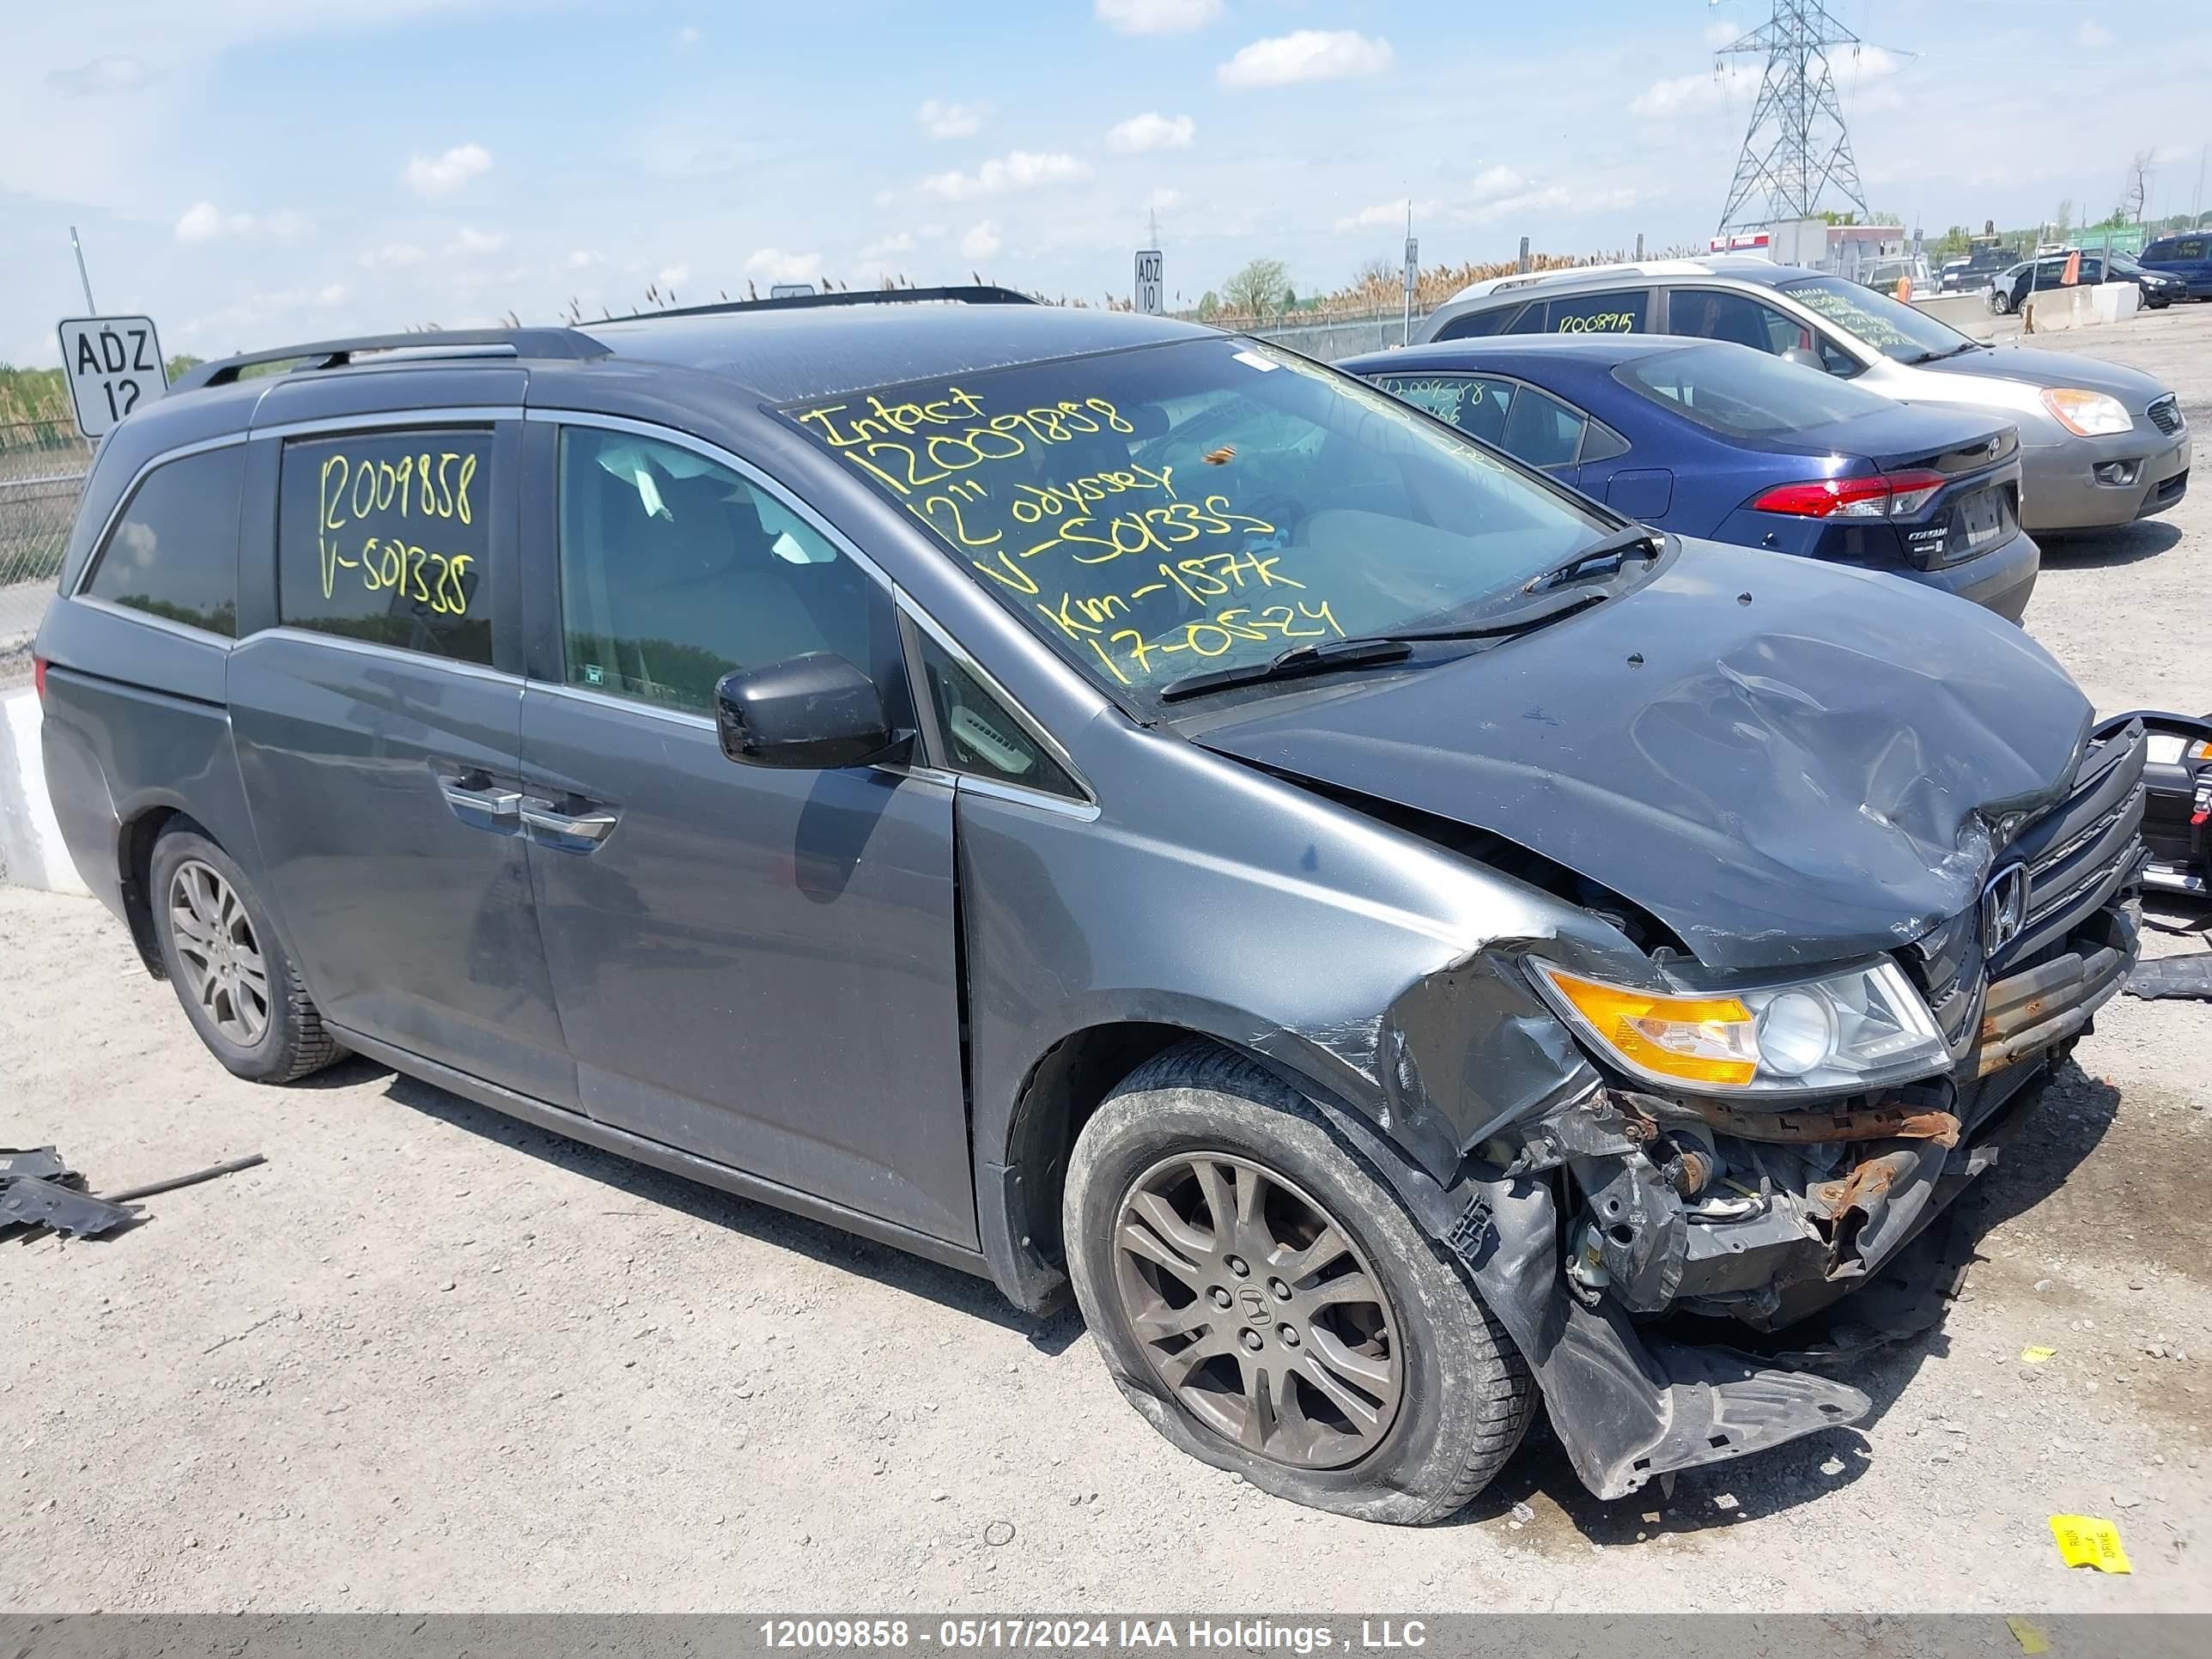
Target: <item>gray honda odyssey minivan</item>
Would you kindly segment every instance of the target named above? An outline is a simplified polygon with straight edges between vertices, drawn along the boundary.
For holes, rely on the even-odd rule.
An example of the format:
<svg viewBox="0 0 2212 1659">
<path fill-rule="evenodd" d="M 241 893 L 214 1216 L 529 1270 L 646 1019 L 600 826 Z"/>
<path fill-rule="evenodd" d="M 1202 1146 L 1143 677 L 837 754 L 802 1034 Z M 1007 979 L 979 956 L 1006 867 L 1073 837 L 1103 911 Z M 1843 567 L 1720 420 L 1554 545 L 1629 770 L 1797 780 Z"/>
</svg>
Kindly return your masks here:
<svg viewBox="0 0 2212 1659">
<path fill-rule="evenodd" d="M 1873 1278 L 1932 1273 L 1931 1221 L 1993 1158 L 2134 958 L 2142 732 L 2107 726 L 2034 641 L 1972 605 L 1869 573 L 1657 536 L 1354 379 L 1264 343 L 1158 319 L 1048 307 L 986 288 L 773 301 L 590 325 L 341 340 L 201 366 L 103 443 L 37 652 L 48 779 L 70 850 L 221 1063 L 280 1084 L 353 1052 L 561 1133 L 985 1274 L 1029 1310 L 1073 1293 L 1123 1392 L 1176 1445 L 1297 1502 L 1391 1522 L 1431 1521 L 1465 1504 L 1511 1455 L 1542 1396 L 1577 1473 L 1600 1497 L 1863 1417 L 1867 1396 L 1788 1360 L 1781 1337 Z"/>
</svg>

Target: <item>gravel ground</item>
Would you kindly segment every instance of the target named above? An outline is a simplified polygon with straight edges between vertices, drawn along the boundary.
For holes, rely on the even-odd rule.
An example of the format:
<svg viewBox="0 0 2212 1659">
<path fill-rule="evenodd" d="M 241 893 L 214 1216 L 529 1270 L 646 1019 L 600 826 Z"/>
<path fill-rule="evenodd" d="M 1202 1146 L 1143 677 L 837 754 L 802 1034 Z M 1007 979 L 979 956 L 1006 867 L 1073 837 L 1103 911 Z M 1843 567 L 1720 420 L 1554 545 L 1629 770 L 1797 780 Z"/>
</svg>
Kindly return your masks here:
<svg viewBox="0 0 2212 1659">
<path fill-rule="evenodd" d="M 1945 1325 L 1859 1375 L 1877 1406 L 1869 1424 L 1682 1477 L 1673 1497 L 1595 1503 L 1540 1435 L 1454 1524 L 1389 1532 L 1273 1501 L 1170 1451 L 1114 1394 L 1072 1313 L 1040 1322 L 1012 1313 L 981 1281 L 569 1145 L 358 1060 L 285 1091 L 240 1085 L 210 1060 L 105 912 L 93 903 L 0 888 L 0 1143 L 57 1143 L 110 1189 L 259 1150 L 267 1167 L 149 1201 L 149 1224 L 108 1242 L 0 1242 L 0 1610 L 963 1608 L 1300 1607 L 1319 1609 L 2212 1610 L 2212 1220 L 2202 1160 L 2212 1148 L 2212 1005 L 2114 1002 L 1982 1194 L 1978 1265 Z M 2105 543 L 2052 549 L 2028 622 L 2107 711 L 2145 703 L 2212 708 L 2203 595 L 2212 584 L 2212 493 L 2199 489 L 2175 515 Z M 2197 430 L 2212 431 L 2212 307 L 2051 343 L 2143 363 L 2178 386 Z M 2060 1511 L 2117 1521 L 2136 1571 L 2112 1578 L 2060 1567 L 2045 1518 Z M 2195 933 L 2150 935 L 2154 950 L 2203 948 Z"/>
</svg>

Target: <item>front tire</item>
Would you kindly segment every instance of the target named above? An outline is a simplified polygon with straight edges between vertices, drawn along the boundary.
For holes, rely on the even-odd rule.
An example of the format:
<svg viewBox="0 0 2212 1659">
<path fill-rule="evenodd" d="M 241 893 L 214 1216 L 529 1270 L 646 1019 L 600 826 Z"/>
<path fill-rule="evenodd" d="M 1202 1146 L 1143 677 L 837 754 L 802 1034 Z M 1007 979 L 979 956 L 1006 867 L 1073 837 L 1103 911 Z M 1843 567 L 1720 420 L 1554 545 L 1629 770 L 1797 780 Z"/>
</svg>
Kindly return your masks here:
<svg viewBox="0 0 2212 1659">
<path fill-rule="evenodd" d="M 1258 1066 L 1207 1042 L 1190 1042 L 1158 1055 L 1126 1080 L 1086 1123 L 1071 1156 L 1062 1211 L 1070 1276 L 1093 1339 L 1123 1395 L 1176 1446 L 1266 1491 L 1310 1507 L 1384 1522 L 1419 1525 L 1454 1514 L 1488 1484 L 1521 1443 L 1537 1400 L 1527 1364 L 1448 1253 L 1428 1237 L 1378 1176 L 1339 1140 L 1313 1106 Z"/>
<path fill-rule="evenodd" d="M 331 1063 L 343 1052 L 326 1028 L 245 874 L 221 848 L 197 830 L 179 826 L 165 832 L 156 842 L 149 866 L 148 888 L 161 959 L 186 1016 L 209 1050 L 235 1076 L 273 1085 L 292 1081 Z"/>
<path fill-rule="evenodd" d="M 2008 314 L 2013 308 L 2009 296 L 2004 290 L 1992 289 L 1990 299 L 1990 307 L 1994 313 L 2001 316 Z"/>
</svg>

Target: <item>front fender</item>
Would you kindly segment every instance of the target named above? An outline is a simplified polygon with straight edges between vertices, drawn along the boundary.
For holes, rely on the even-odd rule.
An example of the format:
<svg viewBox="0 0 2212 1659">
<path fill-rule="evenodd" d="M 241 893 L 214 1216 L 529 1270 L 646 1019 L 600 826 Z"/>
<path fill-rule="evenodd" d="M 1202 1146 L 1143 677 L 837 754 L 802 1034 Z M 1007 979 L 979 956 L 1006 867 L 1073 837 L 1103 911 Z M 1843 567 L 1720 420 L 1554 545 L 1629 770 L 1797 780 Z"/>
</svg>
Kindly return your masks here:
<svg viewBox="0 0 2212 1659">
<path fill-rule="evenodd" d="M 1018 1218 L 1038 1214 L 1047 1194 L 1021 1189 L 1054 1149 L 1017 1121 L 1042 1060 L 1073 1036 L 1117 1025 L 1206 1036 L 1261 1060 L 1371 1127 L 1398 1158 L 1446 1183 L 1467 1150 L 1498 1126 L 1588 1088 L 1595 1076 L 1519 968 L 1516 953 L 1533 941 L 1554 941 L 1571 962 L 1633 948 L 1587 914 L 1291 785 L 1159 733 L 1127 730 L 1077 757 L 1106 809 L 1094 819 L 963 790 L 955 822 L 967 1006 L 971 1147 L 985 1254 L 1016 1301 L 1034 1303 L 1048 1277 Z"/>
</svg>

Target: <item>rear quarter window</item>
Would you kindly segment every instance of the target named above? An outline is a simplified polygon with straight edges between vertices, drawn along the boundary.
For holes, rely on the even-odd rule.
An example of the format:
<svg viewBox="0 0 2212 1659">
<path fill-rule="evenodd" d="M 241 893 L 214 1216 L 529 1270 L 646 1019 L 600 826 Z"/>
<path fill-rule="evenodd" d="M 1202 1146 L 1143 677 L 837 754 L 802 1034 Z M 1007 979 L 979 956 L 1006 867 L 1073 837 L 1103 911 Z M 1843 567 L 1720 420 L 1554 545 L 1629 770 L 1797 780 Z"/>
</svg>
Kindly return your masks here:
<svg viewBox="0 0 2212 1659">
<path fill-rule="evenodd" d="M 105 539 L 83 592 L 87 596 L 227 637 L 235 637 L 237 568 L 245 450 L 240 443 L 161 463 L 140 482 Z"/>
<path fill-rule="evenodd" d="M 279 481 L 278 612 L 282 623 L 482 665 L 493 661 L 489 578 L 492 434 L 485 429 L 422 429 L 287 441 Z"/>
<path fill-rule="evenodd" d="M 1455 319 L 1447 324 L 1436 337 L 1438 341 L 1489 337 L 1509 331 L 1515 321 L 1525 312 L 1532 312 L 1540 317 L 1541 307 L 1508 303 L 1489 310 L 1477 312 Z"/>
</svg>

